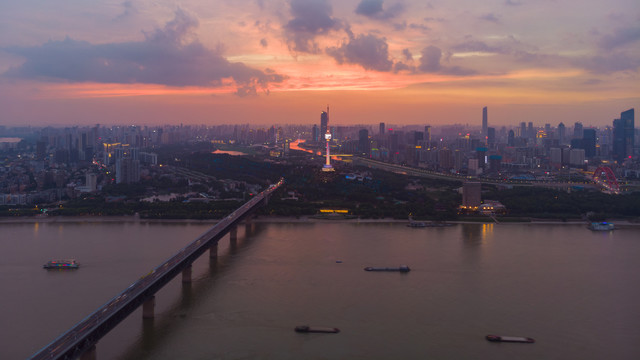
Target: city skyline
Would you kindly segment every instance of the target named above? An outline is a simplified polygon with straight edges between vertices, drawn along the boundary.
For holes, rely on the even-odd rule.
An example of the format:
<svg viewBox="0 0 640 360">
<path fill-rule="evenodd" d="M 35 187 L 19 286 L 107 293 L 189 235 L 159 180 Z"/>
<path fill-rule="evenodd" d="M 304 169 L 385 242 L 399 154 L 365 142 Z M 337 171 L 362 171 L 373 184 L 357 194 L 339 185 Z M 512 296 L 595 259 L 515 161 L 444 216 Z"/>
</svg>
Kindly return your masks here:
<svg viewBox="0 0 640 360">
<path fill-rule="evenodd" d="M 482 124 L 482 107 L 490 107 L 489 128 L 533 121 L 535 125 L 582 122 L 585 126 L 610 126 L 623 109 L 635 108 L 640 103 L 638 73 L 640 62 L 640 7 L 635 1 L 619 0 L 607 3 L 570 1 L 529 1 L 497 0 L 480 4 L 467 1 L 411 1 L 353 0 L 340 2 L 327 0 L 149 2 L 141 1 L 64 2 L 55 4 L 30 2 L 0 4 L 0 125 L 88 125 L 98 123 L 149 125 L 176 124 L 317 124 L 319 112 L 331 105 L 333 125 L 420 124 L 440 126 L 450 124 Z"/>
</svg>

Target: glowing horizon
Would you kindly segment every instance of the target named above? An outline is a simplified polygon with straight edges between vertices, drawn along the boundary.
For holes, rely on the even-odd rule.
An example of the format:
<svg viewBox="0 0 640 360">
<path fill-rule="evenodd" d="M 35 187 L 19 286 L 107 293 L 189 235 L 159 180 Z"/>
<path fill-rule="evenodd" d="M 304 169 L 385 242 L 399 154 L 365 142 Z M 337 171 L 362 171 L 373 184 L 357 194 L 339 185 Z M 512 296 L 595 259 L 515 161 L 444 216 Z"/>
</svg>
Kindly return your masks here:
<svg viewBox="0 0 640 360">
<path fill-rule="evenodd" d="M 336 111 L 335 124 L 423 124 L 480 123 L 482 107 L 488 106 L 491 125 L 512 125 L 523 120 L 541 124 L 580 121 L 587 126 L 607 126 L 622 111 L 640 104 L 638 70 L 640 66 L 640 5 L 631 0 L 617 0 L 607 3 L 566 0 L 561 2 L 495 1 L 480 3 L 470 1 L 366 0 L 296 0 L 213 2 L 183 0 L 177 8 L 174 2 L 104 0 L 89 4 L 61 3 L 34 6 L 31 2 L 6 5 L 0 15 L 4 30 L 0 35 L 0 107 L 0 125 L 63 125 L 100 123 L 175 123 L 212 124 L 245 122 L 255 124 L 318 123 L 317 112 L 329 102 Z"/>
</svg>

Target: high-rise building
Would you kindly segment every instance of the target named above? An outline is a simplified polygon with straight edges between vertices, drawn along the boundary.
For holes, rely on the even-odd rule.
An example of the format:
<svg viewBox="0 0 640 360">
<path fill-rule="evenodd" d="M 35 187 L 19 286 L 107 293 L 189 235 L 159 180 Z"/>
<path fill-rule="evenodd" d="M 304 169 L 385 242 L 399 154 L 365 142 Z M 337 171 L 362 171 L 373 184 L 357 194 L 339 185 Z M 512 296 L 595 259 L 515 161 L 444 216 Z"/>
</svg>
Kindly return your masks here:
<svg viewBox="0 0 640 360">
<path fill-rule="evenodd" d="M 383 136 L 385 133 L 385 124 L 384 122 L 380 122 L 379 127 L 379 135 Z"/>
<path fill-rule="evenodd" d="M 593 158 L 596 154 L 596 129 L 583 129 L 583 135 L 582 144 L 585 151 L 585 158 Z"/>
<path fill-rule="evenodd" d="M 560 145 L 561 144 L 562 145 L 564 143 L 566 135 L 566 128 L 565 126 L 562 122 L 558 124 L 557 131 L 557 137 Z"/>
<path fill-rule="evenodd" d="M 367 129 L 360 129 L 358 135 L 359 133 L 359 144 L 358 149 L 360 154 L 364 155 L 369 156 L 371 152 L 371 147 L 369 138 L 368 131 Z"/>
<path fill-rule="evenodd" d="M 576 139 L 581 139 L 583 136 L 583 126 L 581 122 L 576 122 L 574 125 L 573 134 L 573 138 Z"/>
<path fill-rule="evenodd" d="M 488 147 L 492 148 L 495 146 L 496 140 L 495 128 L 491 127 L 489 127 L 488 126 L 486 136 L 487 134 L 487 143 Z"/>
<path fill-rule="evenodd" d="M 320 132 L 321 136 L 323 136 L 327 133 L 329 117 L 329 107 L 327 107 L 327 111 L 322 111 L 321 114 L 321 119 Z"/>
<path fill-rule="evenodd" d="M 620 119 L 615 119 L 613 122 L 613 157 L 615 161 L 622 162 L 628 158 L 632 157 L 633 153 L 634 143 L 634 110 L 633 108 L 621 113 Z"/>
<path fill-rule="evenodd" d="M 427 148 L 430 148 L 431 144 L 431 126 L 427 125 L 428 126 L 425 126 L 425 133 L 424 139 L 426 143 Z"/>
<path fill-rule="evenodd" d="M 463 198 L 462 205 L 463 207 L 475 209 L 481 204 L 481 182 L 465 182 L 463 185 Z"/>
<path fill-rule="evenodd" d="M 487 106 L 483 107 L 482 118 L 482 135 L 485 136 L 487 135 L 488 127 L 488 119 Z"/>
<path fill-rule="evenodd" d="M 571 149 L 570 152 L 569 157 L 569 161 L 570 165 L 579 167 L 584 166 L 585 154 L 585 150 L 583 149 Z"/>
<path fill-rule="evenodd" d="M 315 123 L 312 128 L 312 141 L 315 142 L 319 142 L 320 140 L 320 134 L 318 126 Z"/>
<path fill-rule="evenodd" d="M 508 134 L 507 145 L 511 147 L 513 147 L 515 144 L 515 134 L 513 130 L 509 130 Z"/>
</svg>

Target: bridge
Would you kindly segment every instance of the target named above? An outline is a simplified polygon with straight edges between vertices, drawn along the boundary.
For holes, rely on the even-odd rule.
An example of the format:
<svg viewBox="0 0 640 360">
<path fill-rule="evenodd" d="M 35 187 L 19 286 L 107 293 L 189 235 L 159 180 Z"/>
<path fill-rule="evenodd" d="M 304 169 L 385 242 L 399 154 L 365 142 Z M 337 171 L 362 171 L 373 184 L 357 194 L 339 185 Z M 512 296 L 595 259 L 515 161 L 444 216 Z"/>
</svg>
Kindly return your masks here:
<svg viewBox="0 0 640 360">
<path fill-rule="evenodd" d="M 208 250 L 211 258 L 217 258 L 218 241 L 228 233 L 233 242 L 237 237 L 237 224 L 250 217 L 253 212 L 259 207 L 267 204 L 269 196 L 285 182 L 283 178 L 277 183 L 273 184 L 244 204 L 150 272 L 139 279 L 113 298 L 33 355 L 30 359 L 34 360 L 43 359 L 78 359 L 88 360 L 97 358 L 96 343 L 104 336 L 139 307 L 143 307 L 143 318 L 154 318 L 155 299 L 154 294 L 182 272 L 182 282 L 191 282 L 191 268 L 193 262 Z"/>
</svg>

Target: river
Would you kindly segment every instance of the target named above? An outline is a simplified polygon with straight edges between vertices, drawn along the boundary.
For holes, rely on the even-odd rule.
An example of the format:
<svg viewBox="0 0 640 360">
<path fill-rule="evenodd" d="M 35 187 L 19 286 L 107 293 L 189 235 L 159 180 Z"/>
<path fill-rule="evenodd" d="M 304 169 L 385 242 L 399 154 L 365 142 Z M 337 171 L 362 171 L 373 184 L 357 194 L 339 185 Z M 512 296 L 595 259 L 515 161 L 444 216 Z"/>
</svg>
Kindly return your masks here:
<svg viewBox="0 0 640 360">
<path fill-rule="evenodd" d="M 227 238 L 221 239 L 218 262 L 210 262 L 207 254 L 193 264 L 194 282 L 183 287 L 178 277 L 156 295 L 156 319 L 143 321 L 140 308 L 97 344 L 98 359 L 568 359 L 640 359 L 640 228 L 624 228 L 609 232 L 593 232 L 580 225 L 502 224 L 460 224 L 446 228 L 410 228 L 401 223 L 317 222 L 257 222 L 248 227 L 240 226 L 237 246 L 230 246 Z M 208 223 L 106 222 L 1 223 L 0 302 L 0 359 L 25 359 L 209 228 Z M 76 271 L 48 271 L 41 268 L 48 259 L 74 257 L 82 266 Z M 536 344 L 490 343 L 483 338 L 488 334 L 535 337 Z M 340 334 L 299 334 L 292 329 L 301 324 L 341 328 Z M 405 264 L 411 267 L 410 273 L 365 272 L 365 266 L 397 266 Z"/>
</svg>

